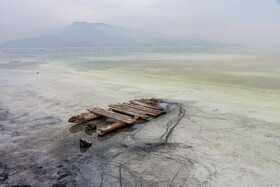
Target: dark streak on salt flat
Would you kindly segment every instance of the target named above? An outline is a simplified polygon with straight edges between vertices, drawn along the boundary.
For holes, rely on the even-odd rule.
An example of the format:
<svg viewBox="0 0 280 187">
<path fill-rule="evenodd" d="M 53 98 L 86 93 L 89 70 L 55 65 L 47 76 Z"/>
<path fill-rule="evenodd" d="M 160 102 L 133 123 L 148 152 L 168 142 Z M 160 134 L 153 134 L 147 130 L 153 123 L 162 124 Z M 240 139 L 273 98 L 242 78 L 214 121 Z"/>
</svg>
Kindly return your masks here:
<svg viewBox="0 0 280 187">
<path fill-rule="evenodd" d="M 181 112 L 183 107 L 177 103 L 167 104 L 167 112 L 174 116 L 167 124 L 164 116 L 156 119 L 157 124 L 153 124 L 153 120 L 147 124 L 142 123 L 135 125 L 136 131 L 125 133 L 120 132 L 114 135 L 107 140 L 100 142 L 94 136 L 94 146 L 84 154 L 78 154 L 69 158 L 59 151 L 63 147 L 67 147 L 71 150 L 69 143 L 65 142 L 62 143 L 54 139 L 57 144 L 53 148 L 53 152 L 58 153 L 63 160 L 51 160 L 40 163 L 41 153 L 35 151 L 34 153 L 26 152 L 22 153 L 15 158 L 3 150 L 1 157 L 7 165 L 3 165 L 5 175 L 7 178 L 1 182 L 4 184 L 14 183 L 11 181 L 19 181 L 14 184 L 26 184 L 31 182 L 31 184 L 44 184 L 44 181 L 49 181 L 45 184 L 55 183 L 88 185 L 93 186 L 113 185 L 114 183 L 119 182 L 121 186 L 128 186 L 140 184 L 143 185 L 157 185 L 165 183 L 168 184 L 168 181 L 152 181 L 146 182 L 136 178 L 141 177 L 146 169 L 150 169 L 150 166 L 145 166 L 146 163 L 154 164 L 158 162 L 157 170 L 166 169 L 160 167 L 160 161 L 170 165 L 183 164 L 176 173 L 170 185 L 174 182 L 176 176 L 181 172 L 189 171 L 193 162 L 186 157 L 185 159 L 183 155 L 176 155 L 178 158 L 172 156 L 173 151 L 179 148 L 185 150 L 191 149 L 191 146 L 183 146 L 179 144 L 168 143 L 168 141 L 176 127 L 184 116 Z M 142 133 L 144 126 L 150 126 L 156 125 L 156 131 L 162 129 L 163 134 L 154 132 L 159 135 L 149 139 L 148 143 L 145 139 L 145 133 Z M 29 127 L 37 130 L 38 123 L 53 124 L 60 122 L 60 120 L 53 117 L 47 116 L 46 118 L 33 119 L 34 125 Z M 36 139 L 31 138 L 31 142 L 26 142 L 36 147 Z M 149 175 L 157 178 L 157 172 L 150 171 Z M 92 177 L 84 176 L 91 173 Z M 92 168 L 84 174 L 85 170 L 90 168 Z M 66 135 L 65 140 L 70 139 Z M 42 181 L 38 180 L 42 178 Z"/>
</svg>

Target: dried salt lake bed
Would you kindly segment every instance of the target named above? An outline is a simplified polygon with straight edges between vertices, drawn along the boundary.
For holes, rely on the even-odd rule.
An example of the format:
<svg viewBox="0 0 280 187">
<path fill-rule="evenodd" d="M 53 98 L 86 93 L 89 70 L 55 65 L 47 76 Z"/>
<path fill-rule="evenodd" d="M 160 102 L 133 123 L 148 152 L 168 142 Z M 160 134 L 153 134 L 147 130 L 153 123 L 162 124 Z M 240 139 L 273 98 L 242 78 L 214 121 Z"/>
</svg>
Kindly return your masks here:
<svg viewBox="0 0 280 187">
<path fill-rule="evenodd" d="M 65 185 L 70 186 L 280 186 L 280 181 L 280 135 L 280 71 L 279 48 L 262 50 L 245 47 L 240 48 L 228 47 L 223 48 L 205 47 L 136 47 L 132 48 L 71 48 L 49 49 L 0 49 L 0 56 L 0 174 L 0 186 L 20 185 L 41 186 Z M 71 124 L 66 121 L 71 115 L 80 113 L 93 106 L 104 107 L 108 105 L 139 98 L 150 98 L 153 97 L 166 100 L 167 114 L 147 122 L 134 125 L 103 137 L 98 137 L 95 133 L 85 130 L 84 126 Z M 94 145 L 86 151 L 80 150 L 79 138 L 88 138 Z"/>
</svg>

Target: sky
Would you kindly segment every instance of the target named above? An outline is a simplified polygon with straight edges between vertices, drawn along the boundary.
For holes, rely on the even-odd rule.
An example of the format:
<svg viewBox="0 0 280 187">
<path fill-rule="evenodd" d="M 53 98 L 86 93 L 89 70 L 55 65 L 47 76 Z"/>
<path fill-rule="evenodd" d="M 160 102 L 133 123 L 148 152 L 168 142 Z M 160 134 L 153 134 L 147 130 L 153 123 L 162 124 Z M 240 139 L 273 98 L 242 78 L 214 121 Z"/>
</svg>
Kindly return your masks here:
<svg viewBox="0 0 280 187">
<path fill-rule="evenodd" d="M 178 36 L 208 40 L 229 43 L 242 43 L 275 44 L 280 45 L 280 0 L 0 0 L 0 43 L 7 41 L 53 33 L 58 30 L 76 21 L 84 21 L 92 23 L 104 23 L 121 26 L 125 27 L 150 31 L 157 31 Z"/>
</svg>

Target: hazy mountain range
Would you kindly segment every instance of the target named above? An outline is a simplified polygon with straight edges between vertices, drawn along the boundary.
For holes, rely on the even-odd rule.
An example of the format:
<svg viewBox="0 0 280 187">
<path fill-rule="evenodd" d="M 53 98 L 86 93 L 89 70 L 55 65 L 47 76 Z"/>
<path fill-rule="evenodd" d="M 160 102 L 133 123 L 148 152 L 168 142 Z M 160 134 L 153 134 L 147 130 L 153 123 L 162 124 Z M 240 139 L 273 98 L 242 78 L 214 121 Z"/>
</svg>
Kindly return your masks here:
<svg viewBox="0 0 280 187">
<path fill-rule="evenodd" d="M 159 32 L 151 32 L 140 30 L 127 28 L 99 23 L 75 22 L 70 25 L 64 28 L 53 34 L 45 35 L 37 37 L 27 38 L 18 40 L 14 40 L 6 42 L 0 45 L 0 47 L 9 48 L 29 48 L 52 47 L 95 47 L 118 46 L 163 46 L 170 45 L 168 46 L 181 45 L 209 45 L 212 43 L 206 41 L 191 39 L 180 38 L 167 35 L 163 34 Z"/>
</svg>

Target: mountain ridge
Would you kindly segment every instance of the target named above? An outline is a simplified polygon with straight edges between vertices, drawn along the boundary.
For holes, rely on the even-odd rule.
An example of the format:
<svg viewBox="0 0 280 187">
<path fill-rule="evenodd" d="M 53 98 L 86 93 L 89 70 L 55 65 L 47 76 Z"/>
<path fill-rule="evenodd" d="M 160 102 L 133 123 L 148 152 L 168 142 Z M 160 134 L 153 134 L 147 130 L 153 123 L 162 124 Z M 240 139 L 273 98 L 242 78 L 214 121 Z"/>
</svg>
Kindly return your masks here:
<svg viewBox="0 0 280 187">
<path fill-rule="evenodd" d="M 104 24 L 106 23 L 97 23 L 77 22 L 73 22 L 73 23 L 58 31 L 53 34 L 49 34 L 40 36 L 8 41 L 0 45 L 0 47 L 5 48 L 25 48 L 48 47 L 106 47 L 137 46 L 155 46 L 172 45 L 170 46 L 179 45 L 208 45 L 212 42 L 190 39 L 178 38 L 157 32 L 150 32 L 137 29 L 132 29 L 119 26 Z"/>
</svg>

